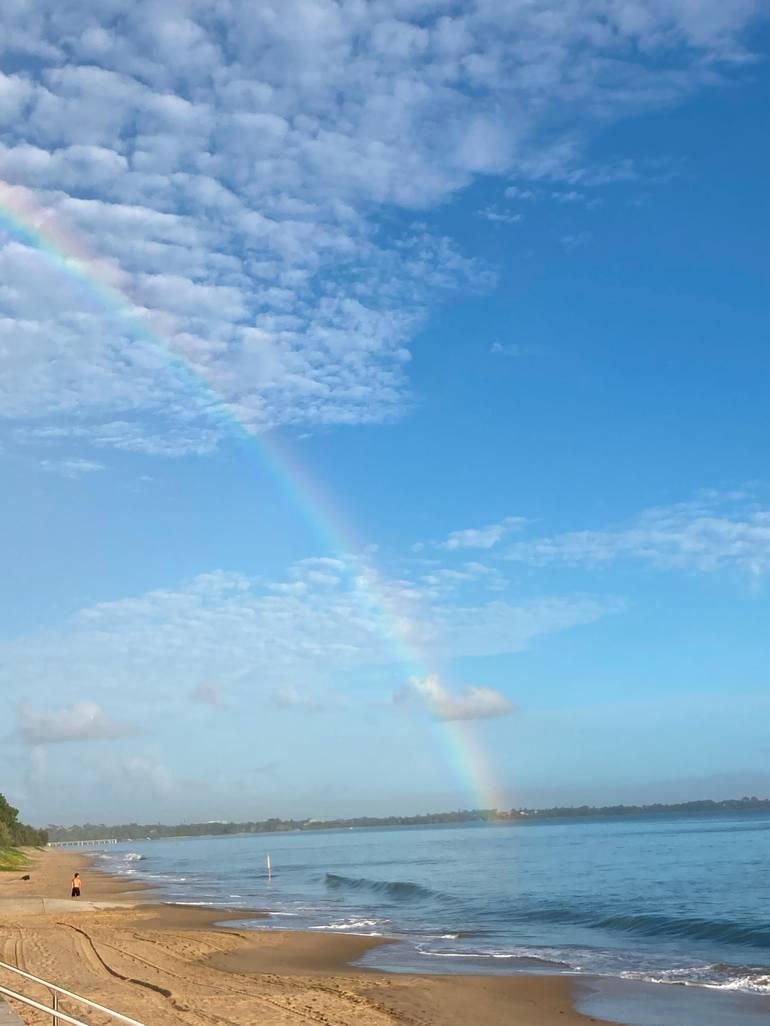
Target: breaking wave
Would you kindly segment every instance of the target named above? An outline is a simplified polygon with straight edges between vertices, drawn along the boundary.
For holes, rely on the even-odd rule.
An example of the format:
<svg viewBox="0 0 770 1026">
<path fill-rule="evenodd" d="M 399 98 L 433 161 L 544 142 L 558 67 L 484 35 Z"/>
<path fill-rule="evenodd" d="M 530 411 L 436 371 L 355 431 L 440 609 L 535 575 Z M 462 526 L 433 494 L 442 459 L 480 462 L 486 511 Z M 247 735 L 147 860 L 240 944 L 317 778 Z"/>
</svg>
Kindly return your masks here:
<svg viewBox="0 0 770 1026">
<path fill-rule="evenodd" d="M 436 892 L 417 884 L 406 881 L 381 881 L 364 878 L 352 878 L 331 873 L 327 873 L 324 878 L 326 886 L 335 890 L 362 891 L 386 896 L 394 900 L 405 901 L 422 899 L 436 896 Z"/>
<path fill-rule="evenodd" d="M 645 973 L 630 971 L 620 973 L 621 978 L 644 980 L 649 982 L 690 986 L 703 986 L 714 989 L 763 994 L 770 994 L 770 973 L 767 967 L 745 965 L 745 966 L 717 963 L 703 966 L 696 966 L 679 969 L 671 969 Z"/>
<path fill-rule="evenodd" d="M 757 924 L 749 921 L 736 921 L 683 916 L 670 916 L 652 913 L 604 914 L 565 907 L 537 909 L 529 913 L 520 913 L 515 917 L 522 920 L 580 925 L 652 938 L 663 937 L 712 941 L 761 948 L 770 948 L 770 926 Z"/>
</svg>

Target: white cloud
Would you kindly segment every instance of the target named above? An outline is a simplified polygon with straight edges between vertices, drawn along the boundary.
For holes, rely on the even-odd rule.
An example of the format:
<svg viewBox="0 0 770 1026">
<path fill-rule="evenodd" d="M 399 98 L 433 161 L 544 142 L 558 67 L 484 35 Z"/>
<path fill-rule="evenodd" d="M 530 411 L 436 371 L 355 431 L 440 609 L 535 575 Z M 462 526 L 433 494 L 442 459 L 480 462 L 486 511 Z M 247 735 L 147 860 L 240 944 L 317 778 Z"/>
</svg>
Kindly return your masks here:
<svg viewBox="0 0 770 1026">
<path fill-rule="evenodd" d="M 170 456 L 214 449 L 232 417 L 255 433 L 281 424 L 347 424 L 392 419 L 409 406 L 408 345 L 432 305 L 453 288 L 489 288 L 494 278 L 417 215 L 445 202 L 483 173 L 588 186 L 602 179 L 581 157 L 583 140 L 597 124 L 673 103 L 749 60 L 744 33 L 763 8 L 758 0 L 624 3 L 485 0 L 463 7 L 440 0 L 382 0 L 366 6 L 352 0 L 235 0 L 225 5 L 120 0 L 99 9 L 69 4 L 52 17 L 44 0 L 29 0 L 3 11 L 3 45 L 15 54 L 16 73 L 0 75 L 0 178 L 4 179 L 3 204 L 21 221 L 43 231 L 69 259 L 37 253 L 23 234 L 0 241 L 0 412 L 32 430 L 67 417 L 84 441 Z M 139 315 L 131 319 L 82 283 L 94 278 L 123 294 Z M 531 189 L 511 185 L 508 198 L 526 199 Z M 603 179 L 628 173 L 621 160 Z M 485 215 L 508 220 L 519 215 L 492 210 Z M 222 399 L 212 417 L 212 394 Z"/>
<path fill-rule="evenodd" d="M 460 530 L 452 532 L 440 547 L 448 550 L 467 549 L 489 549 L 495 546 L 504 536 L 508 532 L 522 529 L 527 522 L 525 518 L 519 517 L 508 517 L 499 523 L 488 525 L 484 527 Z"/>
<path fill-rule="evenodd" d="M 602 597 L 571 596 L 533 599 L 516 603 L 494 600 L 482 604 L 449 606 L 435 611 L 435 623 L 426 628 L 426 636 L 431 645 L 431 651 L 440 652 L 443 645 L 444 653 L 453 656 L 471 655 L 482 656 L 523 651 L 536 639 L 577 626 L 591 623 L 609 615 L 615 615 L 626 610 L 626 605 L 622 600 Z"/>
<path fill-rule="evenodd" d="M 454 694 L 442 684 L 438 676 L 434 674 L 424 678 L 410 677 L 408 688 L 395 693 L 394 697 L 395 701 L 403 701 L 411 693 L 421 697 L 427 704 L 433 716 L 441 720 L 471 720 L 493 718 L 508 715 L 514 711 L 514 707 L 510 700 L 500 692 L 487 687 L 467 685 Z"/>
<path fill-rule="evenodd" d="M 223 428 L 197 422 L 185 424 L 181 415 L 179 425 L 166 422 L 163 428 L 154 430 L 138 422 L 116 421 L 103 423 L 91 422 L 87 426 L 77 423 L 19 428 L 13 433 L 16 440 L 24 444 L 55 445 L 70 438 L 85 441 L 96 447 L 134 452 L 142 452 L 165 457 L 173 457 L 188 454 L 203 455 L 213 452 L 222 438 Z M 54 465 L 58 461 L 43 461 Z"/>
<path fill-rule="evenodd" d="M 17 727 L 19 735 L 24 742 L 34 746 L 49 743 L 112 739 L 125 736 L 132 731 L 126 726 L 112 721 L 97 704 L 90 702 L 77 702 L 68 708 L 58 709 L 36 709 L 26 704 L 19 705 L 17 712 Z"/>
<path fill-rule="evenodd" d="M 460 569 L 435 567 L 427 577 L 384 577 L 356 561 L 308 560 L 293 565 L 283 579 L 265 580 L 222 570 L 200 575 L 181 585 L 86 607 L 67 622 L 29 637 L 0 643 L 0 692 L 11 700 L 33 689 L 37 695 L 76 694 L 85 689 L 115 692 L 124 704 L 140 702 L 164 703 L 170 708 L 190 701 L 190 681 L 229 681 L 230 706 L 236 706 L 246 692 L 286 705 L 309 701 L 333 686 L 339 692 L 340 680 L 361 681 L 344 686 L 367 688 L 367 670 L 399 675 L 404 644 L 431 665 L 436 658 L 518 652 L 548 634 L 595 621 L 621 608 L 616 600 L 603 597 L 551 596 L 502 601 L 500 597 L 501 574 L 478 563 L 462 564 Z M 208 688 L 195 696 L 214 698 Z"/>
<path fill-rule="evenodd" d="M 536 198 L 536 192 L 529 188 L 513 185 L 505 189 L 504 194 L 506 198 L 520 200 L 532 200 Z"/>
<path fill-rule="evenodd" d="M 104 465 L 91 460 L 79 458 L 71 458 L 69 459 L 43 460 L 39 463 L 43 470 L 54 473 L 60 476 L 71 479 L 77 479 L 85 475 L 105 470 Z"/>
<path fill-rule="evenodd" d="M 477 215 L 491 222 L 512 224 L 519 223 L 523 218 L 522 214 L 500 209 L 492 206 L 488 206 L 478 211 Z"/>
<path fill-rule="evenodd" d="M 598 567 L 622 560 L 642 561 L 663 569 L 678 569 L 709 573 L 731 568 L 755 577 L 760 577 L 770 572 L 770 511 L 741 496 L 720 496 L 712 494 L 695 501 L 647 510 L 628 526 L 602 530 L 583 530 L 517 542 L 508 548 L 505 554 L 508 559 L 539 566 L 552 564 Z"/>
<path fill-rule="evenodd" d="M 584 231 L 573 233 L 560 236 L 560 241 L 562 248 L 567 252 L 573 252 L 584 247 L 590 243 L 592 238 L 591 233 Z"/>
</svg>

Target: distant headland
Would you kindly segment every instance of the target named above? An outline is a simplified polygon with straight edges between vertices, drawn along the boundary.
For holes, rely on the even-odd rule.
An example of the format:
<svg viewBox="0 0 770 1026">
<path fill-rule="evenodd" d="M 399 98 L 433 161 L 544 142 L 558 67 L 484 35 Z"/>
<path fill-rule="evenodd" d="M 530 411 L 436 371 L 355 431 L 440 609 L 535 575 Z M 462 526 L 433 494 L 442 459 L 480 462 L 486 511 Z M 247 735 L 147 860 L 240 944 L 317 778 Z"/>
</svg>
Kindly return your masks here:
<svg viewBox="0 0 770 1026">
<path fill-rule="evenodd" d="M 485 809 L 462 810 L 407 816 L 372 817 L 366 816 L 325 820 L 315 819 L 283 819 L 276 817 L 258 821 L 212 821 L 169 825 L 128 823 L 116 825 L 86 824 L 69 826 L 49 825 L 46 834 L 51 841 L 90 840 L 107 837 L 123 840 L 151 839 L 186 836 L 209 836 L 355 828 L 424 826 L 475 823 L 501 824 L 551 820 L 576 820 L 588 818 L 609 818 L 728 814 L 737 812 L 770 811 L 770 799 L 761 799 L 753 796 L 719 801 L 704 800 L 667 804 L 560 807 L 541 809 L 522 808 L 509 810 Z"/>
</svg>

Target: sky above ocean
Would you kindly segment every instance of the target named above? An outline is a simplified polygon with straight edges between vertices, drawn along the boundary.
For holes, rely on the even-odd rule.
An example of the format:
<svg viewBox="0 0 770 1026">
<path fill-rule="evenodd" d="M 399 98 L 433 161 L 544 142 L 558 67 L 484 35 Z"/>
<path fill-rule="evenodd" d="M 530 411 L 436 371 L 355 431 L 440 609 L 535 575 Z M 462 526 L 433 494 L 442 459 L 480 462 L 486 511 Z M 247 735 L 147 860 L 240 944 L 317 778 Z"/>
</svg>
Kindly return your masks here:
<svg viewBox="0 0 770 1026">
<path fill-rule="evenodd" d="M 687 800 L 770 793 L 768 711 L 770 500 L 767 458 L 770 30 L 759 1 L 593 0 L 301 0 L 67 3 L 19 0 L 0 11 L 0 538 L 0 788 L 34 822 L 209 819 L 407 813 L 445 808 Z"/>
</svg>

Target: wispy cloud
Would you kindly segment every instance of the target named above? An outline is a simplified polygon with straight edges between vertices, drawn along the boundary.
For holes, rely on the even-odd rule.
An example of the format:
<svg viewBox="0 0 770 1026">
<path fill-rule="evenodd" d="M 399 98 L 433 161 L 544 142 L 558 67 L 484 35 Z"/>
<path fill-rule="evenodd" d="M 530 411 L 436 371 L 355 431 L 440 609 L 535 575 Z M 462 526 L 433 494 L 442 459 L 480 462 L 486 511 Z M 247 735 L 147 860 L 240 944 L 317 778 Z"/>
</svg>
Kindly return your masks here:
<svg viewBox="0 0 770 1026">
<path fill-rule="evenodd" d="M 94 461 L 80 458 L 70 458 L 72 459 L 42 460 L 39 465 L 44 470 L 69 479 L 78 479 L 86 475 L 102 471 L 106 468 L 103 465 Z"/>
<path fill-rule="evenodd" d="M 22 444 L 56 446 L 72 440 L 98 448 L 141 453 L 170 458 L 186 455 L 205 455 L 215 450 L 222 439 L 224 427 L 202 422 L 195 414 L 196 407 L 194 403 L 185 416 L 184 410 L 177 411 L 178 423 L 161 420 L 161 426 L 153 428 L 140 420 L 105 421 L 89 420 L 86 424 L 73 412 L 72 421 L 55 425 L 31 426 L 16 429 L 13 433 L 15 440 Z M 56 470 L 57 463 L 62 461 L 46 460 L 43 469 Z M 100 464 L 94 464 L 92 469 L 104 469 Z"/>
<path fill-rule="evenodd" d="M 527 522 L 525 518 L 519 517 L 507 517 L 501 522 L 478 528 L 465 529 L 452 532 L 440 547 L 448 550 L 467 549 L 489 549 L 498 544 L 505 534 L 522 529 Z"/>
<path fill-rule="evenodd" d="M 68 708 L 56 709 L 37 709 L 26 704 L 20 705 L 17 711 L 17 727 L 19 736 L 27 744 L 35 746 L 50 743 L 103 740 L 123 737 L 133 732 L 131 727 L 112 721 L 97 704 L 90 702 L 77 702 Z"/>
<path fill-rule="evenodd" d="M 534 200 L 537 196 L 537 192 L 531 188 L 514 185 L 511 185 L 505 189 L 504 194 L 506 198 L 514 200 Z"/>
<path fill-rule="evenodd" d="M 573 252 L 586 246 L 591 242 L 592 238 L 591 234 L 585 230 L 577 232 L 565 234 L 560 237 L 560 242 L 563 249 L 567 252 Z"/>
<path fill-rule="evenodd" d="M 418 696 L 426 702 L 433 716 L 440 720 L 473 720 L 495 718 L 508 715 L 514 711 L 513 703 L 499 691 L 483 686 L 466 685 L 456 692 L 452 692 L 442 684 L 438 675 L 430 675 L 424 678 L 412 677 L 407 686 L 394 693 L 394 700 L 398 703 L 408 700 L 410 696 Z"/>
<path fill-rule="evenodd" d="M 85 688 L 118 693 L 124 705 L 139 701 L 175 705 L 191 703 L 190 681 L 234 681 L 233 704 L 243 693 L 288 707 L 318 703 L 346 674 L 366 687 L 367 671 L 398 675 L 404 641 L 430 663 L 436 658 L 518 652 L 539 638 L 616 613 L 622 607 L 614 597 L 559 594 L 507 600 L 501 597 L 501 571 L 478 563 L 462 563 L 459 568 L 437 566 L 428 574 L 387 577 L 343 560 L 307 560 L 294 564 L 283 578 L 270 581 L 224 570 L 202 574 L 181 585 L 87 607 L 55 629 L 0 645 L 0 686 L 8 696 L 21 695 L 30 681 L 39 693 L 61 693 L 63 680 L 71 694 Z M 111 729 L 95 706 L 79 707 L 63 719 L 67 730 L 99 733 Z M 26 720 L 28 736 L 56 733 L 62 716 L 36 718 L 30 712 Z M 197 700 L 215 701 L 219 693 L 209 685 L 199 685 L 194 694 Z"/>
<path fill-rule="evenodd" d="M 685 570 L 709 573 L 731 568 L 755 577 L 770 573 L 770 511 L 758 505 L 746 496 L 721 496 L 712 494 L 695 501 L 647 510 L 629 524 L 608 529 L 575 531 L 513 543 L 504 553 L 508 559 L 539 566 L 557 564 L 598 568 L 622 560 L 642 561 L 660 568 Z"/>
<path fill-rule="evenodd" d="M 494 223 L 500 223 L 515 224 L 523 220 L 523 215 L 520 213 L 491 206 L 488 206 L 478 211 L 477 216 Z"/>
<path fill-rule="evenodd" d="M 511 343 L 505 344 L 495 340 L 490 347 L 490 352 L 493 354 L 513 357 L 521 355 L 523 351 L 522 347 L 516 343 Z"/>
<path fill-rule="evenodd" d="M 63 246 L 84 258 L 86 270 L 122 293 L 137 312 L 142 326 L 85 296 L 81 283 L 24 241 L 5 237 L 0 245 L 0 415 L 55 428 L 64 416 L 83 442 L 168 456 L 216 448 L 229 416 L 255 432 L 278 425 L 350 424 L 394 418 L 409 406 L 408 345 L 431 307 L 452 289 L 489 289 L 495 277 L 421 217 L 482 175 L 566 182 L 576 189 L 602 178 L 584 159 L 583 142 L 595 125 L 673 103 L 746 62 L 745 30 L 762 10 L 760 2 L 644 4 L 640 8 L 542 0 L 524 6 L 496 0 L 461 8 L 436 0 L 410 5 L 391 0 L 375 5 L 267 0 L 258 3 L 161 5 L 144 0 L 112 10 L 70 5 L 51 19 L 42 0 L 4 10 L 4 38 L 18 56 L 16 70 L 0 74 L 0 170 L 5 208 L 18 212 L 29 198 L 44 232 L 55 226 Z M 401 212 L 384 231 L 378 217 L 383 210 Z M 630 172 L 620 164 L 603 172 L 605 181 Z M 211 393 L 221 397 L 220 416 L 210 418 Z M 527 199 L 528 188 L 511 185 L 508 198 Z M 486 216 L 511 221 L 519 213 L 489 210 Z M 146 325 L 163 342 L 147 344 Z M 571 126 L 559 137 L 556 122 Z"/>
</svg>

